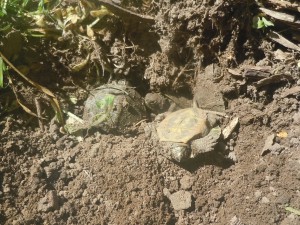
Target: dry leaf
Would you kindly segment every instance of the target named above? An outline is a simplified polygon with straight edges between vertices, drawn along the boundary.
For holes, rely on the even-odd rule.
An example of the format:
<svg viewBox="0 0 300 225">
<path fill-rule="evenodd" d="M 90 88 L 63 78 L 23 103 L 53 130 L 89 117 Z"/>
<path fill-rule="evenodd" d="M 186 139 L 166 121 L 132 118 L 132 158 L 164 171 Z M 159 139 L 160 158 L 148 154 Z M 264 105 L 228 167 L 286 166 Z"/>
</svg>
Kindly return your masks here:
<svg viewBox="0 0 300 225">
<path fill-rule="evenodd" d="M 278 132 L 276 136 L 280 138 L 287 138 L 288 134 L 286 131 L 280 131 L 279 134 Z"/>
<path fill-rule="evenodd" d="M 22 73 L 0 52 L 0 55 L 7 64 L 8 65 L 20 76 L 25 80 L 36 88 L 40 91 L 47 95 L 50 99 L 50 102 L 52 106 L 55 111 L 58 121 L 62 124 L 64 124 L 64 120 L 61 108 L 60 107 L 58 99 L 55 96 L 49 89 L 38 84 L 27 77 Z M 32 113 L 28 108 L 22 104 L 20 104 L 25 111 L 32 115 Z M 37 115 L 33 113 L 34 116 L 38 116 Z M 19 100 L 18 102 L 20 103 Z"/>
<path fill-rule="evenodd" d="M 268 35 L 269 38 L 278 43 L 282 45 L 287 48 L 294 49 L 292 50 L 300 51 L 300 47 L 290 41 L 281 35 L 273 31 L 271 31 Z"/>
<path fill-rule="evenodd" d="M 93 37 L 95 36 L 94 33 L 93 29 L 91 28 L 92 27 L 88 25 L 86 30 L 87 32 L 87 36 L 92 38 Z"/>
</svg>

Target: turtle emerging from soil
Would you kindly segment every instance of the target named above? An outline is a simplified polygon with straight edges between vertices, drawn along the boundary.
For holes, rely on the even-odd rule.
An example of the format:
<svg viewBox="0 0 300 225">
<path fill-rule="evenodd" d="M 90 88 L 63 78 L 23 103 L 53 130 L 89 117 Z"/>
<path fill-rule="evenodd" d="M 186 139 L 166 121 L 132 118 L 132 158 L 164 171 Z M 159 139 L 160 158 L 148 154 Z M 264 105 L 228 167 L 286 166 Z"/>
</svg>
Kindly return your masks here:
<svg viewBox="0 0 300 225">
<path fill-rule="evenodd" d="M 116 131 L 120 133 L 125 133 L 129 131 L 131 126 L 137 123 L 146 117 L 146 110 L 143 98 L 139 94 L 133 87 L 129 86 L 127 82 L 120 80 L 122 81 L 115 82 L 111 84 L 103 85 L 93 91 L 85 103 L 83 118 L 85 121 L 89 121 L 90 124 L 97 127 L 106 132 Z"/>
<path fill-rule="evenodd" d="M 128 85 L 129 84 L 122 80 L 120 81 L 116 81 L 112 83 L 103 85 L 92 91 L 85 103 L 83 117 L 81 121 L 73 124 L 69 124 L 65 127 L 68 132 L 74 134 L 78 134 L 83 133 L 80 131 L 87 131 L 91 129 L 97 129 L 109 133 L 120 133 L 125 134 L 131 131 L 134 125 L 135 124 L 146 118 L 146 109 L 143 98 L 139 94 L 134 88 Z"/>
<path fill-rule="evenodd" d="M 212 151 L 217 143 L 221 135 L 221 128 L 217 124 L 220 115 L 218 112 L 203 110 L 196 107 L 190 107 L 173 112 L 167 115 L 156 127 L 157 136 L 161 145 L 163 153 L 167 158 L 180 162 L 184 161 L 190 158 L 193 158 L 202 153 Z"/>
<path fill-rule="evenodd" d="M 222 131 L 218 123 L 220 118 L 226 114 L 220 112 L 205 110 L 198 108 L 196 102 L 188 100 L 180 101 L 181 99 L 172 98 L 167 98 L 172 100 L 172 104 L 167 104 L 172 107 L 165 113 L 156 115 L 156 120 L 162 120 L 155 125 L 150 125 L 150 132 L 154 140 L 158 141 L 160 146 L 160 152 L 165 156 L 170 159 L 180 162 L 184 161 L 190 158 L 193 158 L 202 153 L 212 151 L 221 136 Z M 151 109 L 161 109 L 165 104 L 166 98 L 158 93 L 147 94 L 145 100 L 147 107 Z M 172 112 L 174 108 L 179 110 Z M 182 101 L 186 104 L 181 104 Z"/>
</svg>

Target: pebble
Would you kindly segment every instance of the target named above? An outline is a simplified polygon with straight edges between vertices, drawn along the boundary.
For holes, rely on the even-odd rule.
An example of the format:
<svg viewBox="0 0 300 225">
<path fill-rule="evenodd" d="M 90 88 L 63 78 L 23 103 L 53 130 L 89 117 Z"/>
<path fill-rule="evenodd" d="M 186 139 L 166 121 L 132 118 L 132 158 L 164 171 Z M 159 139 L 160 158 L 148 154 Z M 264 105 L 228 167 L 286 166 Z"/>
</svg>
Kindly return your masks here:
<svg viewBox="0 0 300 225">
<path fill-rule="evenodd" d="M 169 198 L 174 209 L 175 210 L 182 210 L 190 208 L 192 204 L 192 197 L 191 193 L 183 190 L 180 190 L 170 195 Z"/>
<path fill-rule="evenodd" d="M 266 204 L 267 204 L 271 201 L 266 197 L 262 197 L 261 202 L 261 203 Z"/>
<path fill-rule="evenodd" d="M 284 146 L 281 145 L 277 143 L 276 143 L 270 147 L 269 150 L 270 150 L 272 154 L 277 155 L 278 155 L 284 150 Z"/>
<path fill-rule="evenodd" d="M 262 191 L 258 190 L 256 191 L 255 191 L 254 195 L 256 198 L 260 198 L 262 194 Z"/>
<path fill-rule="evenodd" d="M 239 218 L 235 215 L 235 216 L 231 218 L 230 223 L 230 225 L 242 225 L 243 224 Z"/>
<path fill-rule="evenodd" d="M 273 144 L 274 142 L 275 134 L 272 134 L 270 135 L 266 138 L 264 146 L 262 150 L 261 155 L 263 156 L 270 152 L 270 148 Z"/>
<path fill-rule="evenodd" d="M 300 112 L 298 112 L 294 114 L 293 117 L 293 122 L 297 125 L 299 125 L 300 123 Z"/>
<path fill-rule="evenodd" d="M 8 184 L 5 184 L 3 188 L 3 192 L 5 193 L 9 193 L 11 189 L 10 188 Z"/>
<path fill-rule="evenodd" d="M 100 149 L 101 143 L 100 142 L 95 144 L 94 144 L 91 149 L 89 153 L 90 157 L 93 158 L 98 156 Z"/>
<path fill-rule="evenodd" d="M 238 161 L 237 157 L 236 156 L 235 152 L 231 151 L 230 153 L 229 151 L 228 158 L 230 159 L 235 163 L 239 162 Z"/>
<path fill-rule="evenodd" d="M 297 138 L 291 138 L 290 141 L 291 144 L 295 146 L 298 146 L 300 142 L 300 140 Z"/>
<path fill-rule="evenodd" d="M 191 188 L 194 182 L 194 181 L 193 177 L 192 177 L 188 175 L 184 175 L 180 180 L 180 184 L 182 189 L 187 190 Z"/>
<path fill-rule="evenodd" d="M 286 205 L 284 204 L 289 204 L 290 200 L 291 200 L 291 196 L 289 194 L 285 193 L 280 193 L 276 199 L 275 202 L 277 204 Z"/>
<path fill-rule="evenodd" d="M 232 119 L 230 123 L 224 128 L 222 132 L 224 139 L 227 139 L 232 133 L 235 129 L 239 123 L 239 119 L 238 117 L 234 117 L 236 118 Z"/>
</svg>

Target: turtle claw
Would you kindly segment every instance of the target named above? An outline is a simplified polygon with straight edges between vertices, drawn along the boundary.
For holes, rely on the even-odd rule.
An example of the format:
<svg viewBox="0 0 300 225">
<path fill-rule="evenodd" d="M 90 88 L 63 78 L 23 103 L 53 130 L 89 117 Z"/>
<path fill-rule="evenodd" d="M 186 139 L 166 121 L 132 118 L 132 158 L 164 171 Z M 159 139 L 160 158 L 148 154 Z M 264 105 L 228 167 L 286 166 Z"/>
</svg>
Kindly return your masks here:
<svg viewBox="0 0 300 225">
<path fill-rule="evenodd" d="M 220 139 L 221 133 L 221 128 L 218 126 L 212 129 L 211 130 L 208 135 L 199 139 L 197 139 L 191 142 L 191 150 L 192 148 L 191 158 L 193 158 L 202 153 L 209 152 L 214 150 L 215 146 L 218 142 L 219 137 Z"/>
</svg>

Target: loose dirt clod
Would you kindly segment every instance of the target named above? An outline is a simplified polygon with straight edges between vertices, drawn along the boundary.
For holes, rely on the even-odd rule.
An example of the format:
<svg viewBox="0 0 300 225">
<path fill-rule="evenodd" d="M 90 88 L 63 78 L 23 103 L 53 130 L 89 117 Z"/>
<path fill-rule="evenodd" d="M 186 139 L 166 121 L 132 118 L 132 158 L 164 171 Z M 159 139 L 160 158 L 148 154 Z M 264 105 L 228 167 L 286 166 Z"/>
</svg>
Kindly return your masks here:
<svg viewBox="0 0 300 225">
<path fill-rule="evenodd" d="M 270 151 L 270 149 L 272 146 L 274 142 L 275 134 L 272 134 L 268 136 L 265 141 L 265 144 L 262 150 L 261 154 L 262 156 L 266 154 Z"/>
<path fill-rule="evenodd" d="M 58 209 L 58 197 L 56 193 L 56 191 L 50 191 L 39 201 L 38 206 L 38 211 L 40 212 L 44 212 L 53 211 L 57 209 Z"/>
<path fill-rule="evenodd" d="M 194 182 L 194 178 L 190 176 L 186 175 L 184 176 L 180 179 L 180 184 L 182 189 L 187 190 L 191 188 Z"/>
<path fill-rule="evenodd" d="M 168 198 L 169 198 L 174 209 L 175 210 L 182 210 L 189 209 L 191 207 L 192 203 L 192 196 L 190 192 L 185 191 L 181 190 L 182 191 L 179 191 L 169 195 Z"/>
</svg>

